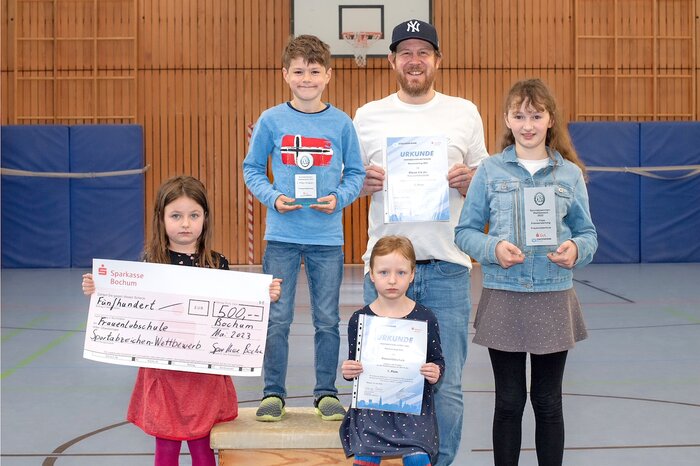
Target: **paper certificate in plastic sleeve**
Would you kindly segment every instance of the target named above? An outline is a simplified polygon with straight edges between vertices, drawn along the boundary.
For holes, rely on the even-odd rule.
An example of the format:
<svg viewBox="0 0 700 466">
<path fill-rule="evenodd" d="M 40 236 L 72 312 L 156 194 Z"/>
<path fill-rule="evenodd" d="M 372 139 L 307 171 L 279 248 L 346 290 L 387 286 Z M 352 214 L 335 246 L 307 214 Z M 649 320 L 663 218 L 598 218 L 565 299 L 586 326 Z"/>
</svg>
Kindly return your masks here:
<svg viewBox="0 0 700 466">
<path fill-rule="evenodd" d="M 352 407 L 421 415 L 425 377 L 419 373 L 421 366 L 426 362 L 427 350 L 427 322 L 421 321 L 381 317 L 362 314 L 359 316 L 356 358 L 362 363 L 363 371 L 354 381 L 353 388 Z"/>
<path fill-rule="evenodd" d="M 427 137 L 393 137 L 387 138 L 386 154 L 384 159 L 386 178 L 384 189 L 384 223 L 413 222 L 446 221 L 450 220 L 449 195 L 447 145 L 447 138 L 443 136 L 431 136 Z"/>
<path fill-rule="evenodd" d="M 152 263 L 93 259 L 93 275 L 96 291 L 91 297 L 83 355 L 87 359 L 115 364 L 215 374 L 253 376 L 260 375 L 265 347 L 269 309 L 269 286 L 272 280 L 271 275 Z"/>
</svg>

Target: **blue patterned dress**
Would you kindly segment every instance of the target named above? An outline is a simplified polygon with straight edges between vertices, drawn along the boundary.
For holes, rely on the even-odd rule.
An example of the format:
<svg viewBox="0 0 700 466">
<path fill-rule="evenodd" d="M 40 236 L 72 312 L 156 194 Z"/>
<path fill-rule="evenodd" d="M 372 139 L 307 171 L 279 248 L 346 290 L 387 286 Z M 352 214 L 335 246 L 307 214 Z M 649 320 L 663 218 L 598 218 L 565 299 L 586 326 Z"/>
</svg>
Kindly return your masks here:
<svg viewBox="0 0 700 466">
<path fill-rule="evenodd" d="M 438 434 L 433 395 L 433 386 L 425 380 L 424 386 L 421 415 L 416 415 L 367 409 L 349 409 L 340 427 L 340 437 L 346 456 L 360 455 L 385 457 L 400 456 L 416 452 L 426 452 L 434 463 L 438 450 Z M 441 348 L 438 322 L 433 312 L 417 303 L 414 308 L 404 319 L 427 321 L 428 335 L 427 361 L 439 365 L 441 377 L 444 372 L 444 361 Z M 360 314 L 376 315 L 368 305 L 353 314 L 348 325 L 349 359 L 355 359 L 357 338 L 358 320 Z"/>
</svg>

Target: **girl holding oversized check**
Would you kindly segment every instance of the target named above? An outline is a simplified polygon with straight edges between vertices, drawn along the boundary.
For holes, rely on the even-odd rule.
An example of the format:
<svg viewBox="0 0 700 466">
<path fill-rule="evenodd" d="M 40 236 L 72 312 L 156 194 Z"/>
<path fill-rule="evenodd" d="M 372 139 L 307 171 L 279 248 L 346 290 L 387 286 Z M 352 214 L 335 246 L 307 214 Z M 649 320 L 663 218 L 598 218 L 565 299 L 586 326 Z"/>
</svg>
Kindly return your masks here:
<svg viewBox="0 0 700 466">
<path fill-rule="evenodd" d="M 437 319 L 431 311 L 407 297 L 406 292 L 414 277 L 416 261 L 412 244 L 407 238 L 398 236 L 382 237 L 375 245 L 370 256 L 370 276 L 378 292 L 376 300 L 353 314 L 348 325 L 349 357 L 342 365 L 342 375 L 347 380 L 354 380 L 352 407 L 347 412 L 340 429 L 341 442 L 347 456 L 355 456 L 354 465 L 379 464 L 382 457 L 403 457 L 404 465 L 421 466 L 430 465 L 437 455 L 438 435 L 433 396 L 433 385 L 439 381 L 444 371 L 444 366 Z"/>
<path fill-rule="evenodd" d="M 127 418 L 147 433 L 156 437 L 155 456 L 155 466 L 178 466 L 181 442 L 186 439 L 191 454 L 193 466 L 216 466 L 215 454 L 210 447 L 210 432 L 213 424 L 232 420 L 238 416 L 236 392 L 230 376 L 140 367 L 128 410 Z M 229 270 L 228 261 L 223 255 L 210 249 L 213 228 L 205 186 L 193 177 L 181 176 L 166 181 L 161 187 L 157 195 L 154 210 L 152 236 L 145 249 L 145 260 L 149 262 Z M 95 283 L 92 274 L 83 275 L 82 288 L 85 295 L 92 295 L 95 291 Z M 281 288 L 279 279 L 273 279 L 269 289 L 270 301 L 279 300 Z"/>
</svg>

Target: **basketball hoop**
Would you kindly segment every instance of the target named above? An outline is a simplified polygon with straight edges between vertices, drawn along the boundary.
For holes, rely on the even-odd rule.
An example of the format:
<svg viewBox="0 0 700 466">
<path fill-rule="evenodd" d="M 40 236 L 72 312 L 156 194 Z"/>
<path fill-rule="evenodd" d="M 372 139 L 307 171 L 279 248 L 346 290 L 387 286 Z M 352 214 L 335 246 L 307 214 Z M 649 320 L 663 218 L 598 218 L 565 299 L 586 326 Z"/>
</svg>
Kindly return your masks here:
<svg viewBox="0 0 700 466">
<path fill-rule="evenodd" d="M 370 45 L 382 37 L 382 32 L 343 32 L 342 35 L 343 39 L 353 47 L 353 50 L 356 64 L 361 67 L 366 67 L 366 59 L 367 51 Z"/>
</svg>

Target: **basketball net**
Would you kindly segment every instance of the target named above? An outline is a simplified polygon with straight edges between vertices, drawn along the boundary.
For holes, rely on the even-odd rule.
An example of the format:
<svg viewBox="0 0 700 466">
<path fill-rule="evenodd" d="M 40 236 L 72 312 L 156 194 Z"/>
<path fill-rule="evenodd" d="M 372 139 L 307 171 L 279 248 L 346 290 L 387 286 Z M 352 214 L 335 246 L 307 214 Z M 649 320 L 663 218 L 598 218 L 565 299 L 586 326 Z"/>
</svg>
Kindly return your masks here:
<svg viewBox="0 0 700 466">
<path fill-rule="evenodd" d="M 342 37 L 353 49 L 356 64 L 361 67 L 366 67 L 366 59 L 367 51 L 370 45 L 382 37 L 382 33 L 378 32 L 343 32 Z"/>
</svg>

